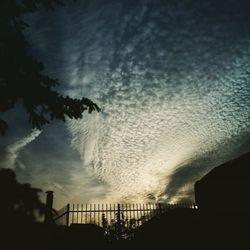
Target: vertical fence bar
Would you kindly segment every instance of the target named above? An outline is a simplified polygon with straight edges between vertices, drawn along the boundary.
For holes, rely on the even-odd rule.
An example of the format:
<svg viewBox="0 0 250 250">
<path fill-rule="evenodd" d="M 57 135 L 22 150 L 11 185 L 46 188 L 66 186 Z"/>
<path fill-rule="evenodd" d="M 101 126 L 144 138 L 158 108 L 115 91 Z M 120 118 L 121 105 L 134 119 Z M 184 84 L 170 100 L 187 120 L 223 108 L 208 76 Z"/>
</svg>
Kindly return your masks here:
<svg viewBox="0 0 250 250">
<path fill-rule="evenodd" d="M 147 207 L 148 212 L 147 219 L 150 220 L 151 212 L 150 208 L 150 204 L 148 202 Z"/>
<path fill-rule="evenodd" d="M 147 220 L 151 219 L 150 218 L 150 210 L 149 203 L 147 203 L 146 207 L 147 205 Z"/>
<path fill-rule="evenodd" d="M 109 206 L 109 210 L 110 218 L 110 224 L 112 220 L 112 204 L 110 202 Z"/>
<path fill-rule="evenodd" d="M 108 211 L 108 205 L 106 203 L 106 210 L 105 208 L 106 214 L 107 223 L 109 224 L 109 220 Z"/>
<path fill-rule="evenodd" d="M 132 204 L 130 202 L 129 206 L 130 214 L 130 220 L 131 220 L 133 216 L 132 213 Z"/>
<path fill-rule="evenodd" d="M 125 206 L 122 202 L 121 207 L 121 217 L 123 221 L 125 220 L 124 209 Z"/>
<path fill-rule="evenodd" d="M 113 219 L 114 217 L 114 222 L 116 222 L 116 204 L 114 204 L 113 209 L 113 217 L 114 215 Z"/>
<path fill-rule="evenodd" d="M 142 223 L 143 212 L 143 208 L 141 202 L 140 205 L 140 219 Z"/>
<path fill-rule="evenodd" d="M 102 217 L 101 210 L 102 212 L 101 208 L 101 204 L 98 204 L 99 208 L 99 215 L 100 225 L 102 225 Z"/>
<path fill-rule="evenodd" d="M 120 221 L 121 216 L 120 218 L 121 209 L 120 205 L 118 202 L 118 205 L 117 214 L 118 212 L 117 216 L 118 223 L 119 225 Z"/>
<path fill-rule="evenodd" d="M 121 212 L 122 220 L 125 221 L 125 204 L 121 204 Z"/>
<path fill-rule="evenodd" d="M 127 225 L 126 226 L 128 227 L 128 220 L 129 222 L 128 215 L 128 211 L 127 204 L 125 204 L 125 213 L 124 211 L 125 218 L 125 222 Z"/>
<path fill-rule="evenodd" d="M 100 226 L 100 205 L 98 202 L 97 209 L 98 213 L 97 214 L 98 226 Z"/>
<path fill-rule="evenodd" d="M 78 225 L 78 214 L 79 204 L 77 204 L 76 207 L 76 222 Z"/>
<path fill-rule="evenodd" d="M 83 204 L 81 204 L 81 224 L 83 224 Z"/>
<path fill-rule="evenodd" d="M 87 202 L 85 206 L 86 208 L 85 212 L 86 210 L 85 215 L 85 216 L 86 220 L 85 218 L 86 224 L 88 224 L 88 206 Z"/>
<path fill-rule="evenodd" d="M 124 224 L 126 224 L 127 220 L 127 205 L 125 204 L 123 204 L 123 212 L 124 220 Z"/>
<path fill-rule="evenodd" d="M 69 226 L 69 222 L 70 210 L 70 204 L 67 204 L 66 213 L 66 226 Z"/>
<path fill-rule="evenodd" d="M 136 210 L 136 224 L 138 227 L 138 218 L 139 220 L 138 216 L 139 218 L 138 213 L 138 204 L 137 203 L 135 204 Z"/>
<path fill-rule="evenodd" d="M 121 221 L 124 220 L 124 214 L 123 209 L 124 211 L 124 207 L 123 204 L 124 206 L 123 202 L 121 205 L 120 203 L 120 215 Z"/>
<path fill-rule="evenodd" d="M 145 214 L 146 220 L 149 220 L 149 214 L 148 207 L 148 203 L 146 203 L 145 206 Z"/>
<path fill-rule="evenodd" d="M 148 203 L 147 206 L 148 215 L 147 216 L 147 220 L 150 220 L 151 216 L 151 214 L 150 203 Z"/>
<path fill-rule="evenodd" d="M 141 223 L 141 209 L 140 205 L 141 205 L 139 202 L 138 207 L 138 223 L 139 227 Z"/>
<path fill-rule="evenodd" d="M 91 203 L 90 206 L 90 210 L 89 208 L 90 212 L 90 224 L 92 224 L 93 211 L 93 207 Z"/>
<path fill-rule="evenodd" d="M 146 220 L 149 220 L 149 213 L 150 215 L 149 208 L 148 204 L 149 203 L 145 204 L 146 210 Z"/>
<path fill-rule="evenodd" d="M 151 215 L 151 219 L 154 215 L 155 216 L 154 204 L 152 203 L 151 204 L 151 208 L 152 212 Z"/>
<path fill-rule="evenodd" d="M 91 224 L 91 204 L 89 204 L 88 207 L 88 213 L 89 217 L 88 220 L 89 222 L 87 223 Z"/>
<path fill-rule="evenodd" d="M 118 239 L 120 239 L 121 233 L 121 219 L 120 214 L 121 216 L 120 211 L 120 204 L 118 203 L 117 217 L 118 231 Z"/>
<path fill-rule="evenodd" d="M 130 220 L 132 216 L 131 211 L 131 204 L 128 204 L 128 212 L 129 220 Z"/>
<path fill-rule="evenodd" d="M 147 220 L 151 219 L 150 218 L 150 208 L 148 203 L 146 204 L 147 214 Z"/>
<path fill-rule="evenodd" d="M 123 204 L 120 204 L 120 218 L 122 221 L 123 217 Z"/>
<path fill-rule="evenodd" d="M 103 223 L 104 225 L 103 217 L 104 211 L 102 214 L 102 226 L 104 226 Z M 104 204 L 102 204 L 102 212 L 104 209 Z"/>
<path fill-rule="evenodd" d="M 140 203 L 140 208 L 141 212 L 140 213 L 141 224 L 142 226 L 142 221 L 144 217 L 143 212 L 144 214 L 143 208 L 143 204 Z M 142 217 L 143 217 L 143 218 L 142 219 Z"/>
<path fill-rule="evenodd" d="M 142 207 L 143 211 L 142 215 L 146 220 L 145 211 L 145 206 L 143 202 Z"/>
<path fill-rule="evenodd" d="M 136 219 L 135 216 L 136 218 L 135 213 L 135 204 L 133 202 L 133 218 Z"/>
<path fill-rule="evenodd" d="M 73 203 L 72 214 L 72 225 L 74 222 L 74 205 Z"/>
<path fill-rule="evenodd" d="M 154 204 L 150 203 L 150 207 L 151 211 L 150 215 L 150 219 L 154 216 L 154 212 L 153 205 Z"/>
</svg>

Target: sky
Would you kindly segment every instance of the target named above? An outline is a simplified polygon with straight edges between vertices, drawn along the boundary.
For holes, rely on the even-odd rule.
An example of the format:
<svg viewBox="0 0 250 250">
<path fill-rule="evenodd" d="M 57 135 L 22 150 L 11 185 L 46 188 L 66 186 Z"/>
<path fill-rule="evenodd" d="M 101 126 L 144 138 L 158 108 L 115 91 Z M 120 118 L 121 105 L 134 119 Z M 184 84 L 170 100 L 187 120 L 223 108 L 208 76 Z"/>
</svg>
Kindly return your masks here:
<svg viewBox="0 0 250 250">
<path fill-rule="evenodd" d="M 250 5 L 247 0 L 231 1 L 195 0 L 144 0 L 138 1 L 106 0 L 71 1 L 64 7 L 59 7 L 52 11 L 39 10 L 25 17 L 30 26 L 24 33 L 30 45 L 30 53 L 44 63 L 46 74 L 61 81 L 59 92 L 72 97 L 88 97 L 99 105 L 102 110 L 100 113 L 85 114 L 81 120 L 67 120 L 66 123 L 54 122 L 45 126 L 42 131 L 32 130 L 27 121 L 27 117 L 20 104 L 4 115 L 10 126 L 6 136 L 0 139 L 0 165 L 14 169 L 20 182 L 27 182 L 46 191 L 52 189 L 55 193 L 55 207 L 59 208 L 68 203 L 113 202 L 169 202 L 194 201 L 193 184 L 213 168 L 250 150 L 250 19 L 249 15 Z"/>
</svg>

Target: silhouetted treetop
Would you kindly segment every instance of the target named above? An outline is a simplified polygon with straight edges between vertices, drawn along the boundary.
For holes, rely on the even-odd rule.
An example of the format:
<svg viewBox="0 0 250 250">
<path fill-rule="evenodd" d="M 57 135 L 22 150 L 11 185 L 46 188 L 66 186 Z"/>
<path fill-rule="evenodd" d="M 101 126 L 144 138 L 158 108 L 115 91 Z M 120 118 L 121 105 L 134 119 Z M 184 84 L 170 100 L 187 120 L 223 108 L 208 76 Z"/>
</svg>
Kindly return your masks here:
<svg viewBox="0 0 250 250">
<path fill-rule="evenodd" d="M 43 215 L 45 212 L 45 205 L 40 201 L 38 193 L 42 191 L 36 188 L 32 188 L 29 184 L 21 184 L 16 181 L 16 176 L 14 172 L 10 169 L 0 169 L 0 193 L 1 201 L 0 212 L 0 216 L 1 222 L 14 223 L 21 223 L 32 222 L 36 220 L 38 215 Z"/>
<path fill-rule="evenodd" d="M 100 111 L 99 107 L 89 99 L 85 98 L 80 99 L 76 99 L 61 95 L 55 88 L 59 84 L 58 80 L 49 77 L 42 73 L 44 67 L 42 63 L 28 54 L 28 45 L 22 32 L 28 25 L 22 19 L 23 14 L 36 11 L 39 6 L 43 6 L 47 9 L 52 9 L 57 5 L 63 5 L 63 1 L 55 0 L 24 0 L 20 1 L 10 0 L 4 0 L 0 2 L 0 14 L 1 18 L 0 25 L 1 32 L 0 37 L 0 112 L 6 112 L 14 107 L 17 101 L 21 101 L 29 116 L 29 120 L 33 128 L 41 129 L 42 125 L 50 122 L 50 120 L 56 119 L 64 121 L 66 116 L 70 118 L 82 118 L 82 114 L 86 109 L 90 113 L 95 110 Z M 5 120 L 0 119 L 0 133 L 4 134 L 8 126 Z"/>
</svg>

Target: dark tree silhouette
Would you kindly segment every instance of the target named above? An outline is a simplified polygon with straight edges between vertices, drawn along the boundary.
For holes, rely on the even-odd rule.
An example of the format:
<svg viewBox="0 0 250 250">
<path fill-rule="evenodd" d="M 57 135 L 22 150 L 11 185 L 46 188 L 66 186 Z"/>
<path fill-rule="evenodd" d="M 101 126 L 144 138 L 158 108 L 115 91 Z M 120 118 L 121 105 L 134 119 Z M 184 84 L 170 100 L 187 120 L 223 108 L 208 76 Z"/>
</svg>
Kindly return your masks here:
<svg viewBox="0 0 250 250">
<path fill-rule="evenodd" d="M 13 108 L 17 101 L 21 101 L 29 116 L 29 121 L 31 124 L 32 128 L 36 128 L 41 129 L 42 125 L 48 123 L 54 119 L 65 121 L 65 117 L 73 118 L 77 119 L 82 118 L 82 114 L 86 109 L 90 113 L 94 110 L 101 110 L 96 104 L 87 98 L 75 99 L 60 94 L 54 89 L 59 83 L 58 79 L 53 79 L 43 74 L 42 72 L 44 65 L 28 54 L 28 45 L 23 34 L 23 30 L 29 26 L 22 20 L 22 15 L 27 13 L 34 12 L 41 6 L 47 9 L 52 9 L 57 5 L 63 5 L 63 1 L 55 0 L 2 0 L 0 3 L 0 67 L 0 114 Z M 9 125 L 2 119 L 0 119 L 0 133 L 4 134 Z"/>
<path fill-rule="evenodd" d="M 38 217 L 44 215 L 46 209 L 44 204 L 40 201 L 39 196 L 40 189 L 30 187 L 30 184 L 21 184 L 17 182 L 15 173 L 10 169 L 0 169 L 0 195 L 1 199 L 0 214 L 0 220 L 2 224 L 9 223 L 30 223 L 36 221 Z"/>
</svg>

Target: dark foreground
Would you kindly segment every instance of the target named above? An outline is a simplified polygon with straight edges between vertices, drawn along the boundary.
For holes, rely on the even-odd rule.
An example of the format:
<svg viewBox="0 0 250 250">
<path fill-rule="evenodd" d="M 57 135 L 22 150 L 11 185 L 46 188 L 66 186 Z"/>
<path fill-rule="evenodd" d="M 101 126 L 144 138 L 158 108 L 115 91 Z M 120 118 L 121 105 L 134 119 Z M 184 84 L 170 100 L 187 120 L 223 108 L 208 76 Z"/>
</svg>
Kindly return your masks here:
<svg viewBox="0 0 250 250">
<path fill-rule="evenodd" d="M 5 171 L 1 183 L 3 183 L 1 196 L 3 201 L 6 188 L 8 185 L 12 187 L 8 192 L 15 190 L 12 186 L 18 187 L 19 192 L 21 189 L 25 195 L 18 203 L 14 203 L 10 198 L 17 198 L 8 194 L 1 208 L 0 219 L 0 250 L 24 250 L 60 250 L 95 249 L 99 248 L 104 249 L 139 249 L 143 248 L 178 249 L 218 249 L 222 250 L 227 249 L 250 249 L 250 201 L 249 197 L 250 185 L 250 152 L 232 161 L 226 163 L 214 169 L 195 184 L 195 193 L 196 203 L 200 209 L 192 209 L 176 208 L 143 224 L 136 232 L 132 240 L 111 240 L 104 237 L 103 229 L 94 225 L 73 225 L 69 227 L 50 225 L 28 222 L 24 224 L 13 219 L 11 223 L 9 221 L 16 213 L 10 213 L 8 209 L 9 204 L 19 204 L 21 214 L 23 207 L 23 201 L 31 201 L 23 198 L 27 197 L 33 197 L 31 202 L 26 203 L 33 206 L 31 210 L 29 206 L 25 209 L 26 222 L 33 210 L 42 207 L 36 198 L 37 189 L 31 189 L 29 186 L 16 183 L 13 173 L 9 171 Z M 11 185 L 6 182 L 8 175 Z"/>
<path fill-rule="evenodd" d="M 204 214 L 197 210 L 177 209 L 150 221 L 144 224 L 137 232 L 133 240 L 120 240 L 109 241 L 105 239 L 101 228 L 94 225 L 77 225 L 69 227 L 57 226 L 47 226 L 43 224 L 17 225 L 1 226 L 1 244 L 0 249 L 23 249 L 32 250 L 49 249 L 72 250 L 89 248 L 94 249 L 98 248 L 107 249 L 131 248 L 158 247 L 162 249 L 169 249 L 170 246 L 173 249 L 248 249 L 249 243 L 249 211 L 220 211 Z"/>
</svg>

